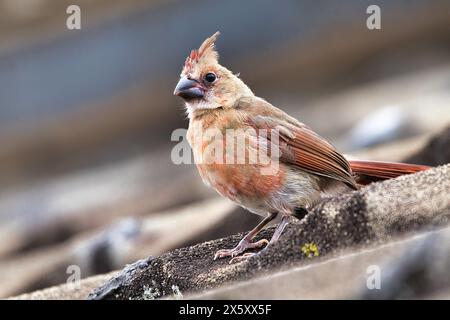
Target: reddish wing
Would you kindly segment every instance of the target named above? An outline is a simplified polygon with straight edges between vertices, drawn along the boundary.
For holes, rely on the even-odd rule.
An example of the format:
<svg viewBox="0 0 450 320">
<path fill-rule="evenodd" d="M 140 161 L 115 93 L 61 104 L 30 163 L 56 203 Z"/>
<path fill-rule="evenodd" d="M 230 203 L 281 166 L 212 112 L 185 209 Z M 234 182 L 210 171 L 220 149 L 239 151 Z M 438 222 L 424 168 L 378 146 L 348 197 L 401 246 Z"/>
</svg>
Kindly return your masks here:
<svg viewBox="0 0 450 320">
<path fill-rule="evenodd" d="M 324 176 L 344 182 L 353 189 L 357 189 L 355 180 L 353 179 L 349 163 L 334 147 L 325 140 L 303 124 L 287 122 L 269 117 L 259 116 L 248 118 L 247 123 L 257 129 L 276 130 L 280 137 L 280 145 L 281 161 L 287 163 L 314 174 Z M 270 139 L 270 132 L 267 137 Z"/>
<path fill-rule="evenodd" d="M 341 154 L 337 152 L 335 148 L 321 137 L 305 126 L 300 130 L 295 130 L 295 138 L 286 140 L 287 147 L 294 155 L 294 160 L 292 164 L 313 173 L 342 181 L 352 188 L 357 189 L 356 184 L 352 176 L 351 170 L 348 162 Z"/>
</svg>

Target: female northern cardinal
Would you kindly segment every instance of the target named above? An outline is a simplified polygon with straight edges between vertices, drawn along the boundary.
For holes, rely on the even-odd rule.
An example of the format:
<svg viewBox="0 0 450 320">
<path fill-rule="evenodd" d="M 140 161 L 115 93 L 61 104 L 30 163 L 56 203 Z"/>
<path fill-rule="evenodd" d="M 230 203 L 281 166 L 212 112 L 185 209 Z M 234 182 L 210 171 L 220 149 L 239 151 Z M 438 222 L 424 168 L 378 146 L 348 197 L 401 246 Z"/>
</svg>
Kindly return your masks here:
<svg viewBox="0 0 450 320">
<path fill-rule="evenodd" d="M 235 248 L 219 250 L 213 258 L 232 257 L 231 262 L 246 259 L 256 253 L 250 253 L 239 255 L 248 249 L 259 248 L 277 241 L 286 226 L 289 216 L 302 217 L 323 197 L 357 189 L 359 185 L 424 170 L 429 167 L 417 165 L 366 161 L 348 161 L 328 142 L 302 123 L 255 95 L 239 77 L 218 63 L 218 54 L 213 45 L 220 32 L 216 32 L 213 36 L 205 40 L 198 50 L 192 50 L 186 61 L 174 94 L 184 99 L 190 120 L 187 138 L 193 150 L 195 161 L 203 181 L 219 193 L 252 212 L 267 216 L 239 242 Z M 218 143 L 231 138 L 226 134 L 233 130 L 243 139 L 244 157 L 243 162 L 236 158 L 236 148 L 219 150 Z M 252 238 L 280 213 L 282 218 L 270 241 L 264 240 L 251 242 Z M 278 161 L 266 162 L 251 161 L 250 157 L 258 150 L 263 150 L 270 155 L 276 152 Z M 263 172 L 270 168 L 271 172 Z"/>
</svg>

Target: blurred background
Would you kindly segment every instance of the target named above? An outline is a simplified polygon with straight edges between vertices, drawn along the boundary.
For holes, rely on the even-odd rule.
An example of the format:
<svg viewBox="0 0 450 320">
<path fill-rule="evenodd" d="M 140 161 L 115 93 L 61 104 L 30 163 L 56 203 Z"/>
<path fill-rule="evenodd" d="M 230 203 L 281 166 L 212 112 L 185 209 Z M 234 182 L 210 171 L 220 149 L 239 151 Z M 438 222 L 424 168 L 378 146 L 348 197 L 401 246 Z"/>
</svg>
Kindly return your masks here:
<svg viewBox="0 0 450 320">
<path fill-rule="evenodd" d="M 170 140 L 173 129 L 188 128 L 182 102 L 172 94 L 186 56 L 208 36 L 220 29 L 221 35 L 217 44 L 222 64 L 237 73 L 255 92 L 312 127 L 346 154 L 380 160 L 397 161 L 410 157 L 432 137 L 450 124 L 450 4 L 449 0 L 321 1 L 268 0 L 230 1 L 87 0 L 79 1 L 45 0 L 0 0 L 0 298 L 66 282 L 69 265 L 79 266 L 83 278 L 121 268 L 127 263 L 176 248 L 250 229 L 260 219 L 222 199 L 203 185 L 193 165 L 174 165 L 169 155 L 175 143 Z M 81 7 L 81 30 L 68 30 L 66 9 L 71 3 Z M 381 30 L 368 30 L 366 8 L 372 4 L 381 7 Z"/>
</svg>

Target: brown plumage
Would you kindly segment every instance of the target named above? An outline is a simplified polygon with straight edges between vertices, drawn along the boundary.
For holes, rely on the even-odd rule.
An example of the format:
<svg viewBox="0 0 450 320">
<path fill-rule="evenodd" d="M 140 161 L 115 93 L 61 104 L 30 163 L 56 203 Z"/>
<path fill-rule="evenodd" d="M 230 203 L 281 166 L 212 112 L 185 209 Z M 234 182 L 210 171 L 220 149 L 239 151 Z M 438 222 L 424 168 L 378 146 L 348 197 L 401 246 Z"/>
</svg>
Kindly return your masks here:
<svg viewBox="0 0 450 320">
<path fill-rule="evenodd" d="M 218 63 L 218 55 L 213 44 L 220 33 L 217 33 L 205 40 L 198 50 L 192 50 L 186 61 L 177 86 L 174 93 L 184 99 L 189 117 L 188 141 L 192 147 L 196 164 L 203 181 L 222 195 L 253 212 L 267 217 L 244 237 L 236 248 L 219 250 L 214 258 L 230 256 L 234 262 L 247 258 L 255 254 L 250 252 L 240 256 L 246 249 L 258 248 L 276 241 L 282 233 L 290 215 L 302 216 L 313 206 L 325 197 L 357 189 L 361 185 L 427 169 L 427 166 L 357 160 L 349 161 L 324 139 L 305 125 L 264 100 L 255 96 L 245 83 L 230 71 Z M 251 243 L 252 238 L 269 222 L 278 215 L 282 215 L 282 219 L 275 231 L 270 243 L 266 240 Z M 232 143 L 240 141 L 228 149 L 227 143 Z"/>
</svg>

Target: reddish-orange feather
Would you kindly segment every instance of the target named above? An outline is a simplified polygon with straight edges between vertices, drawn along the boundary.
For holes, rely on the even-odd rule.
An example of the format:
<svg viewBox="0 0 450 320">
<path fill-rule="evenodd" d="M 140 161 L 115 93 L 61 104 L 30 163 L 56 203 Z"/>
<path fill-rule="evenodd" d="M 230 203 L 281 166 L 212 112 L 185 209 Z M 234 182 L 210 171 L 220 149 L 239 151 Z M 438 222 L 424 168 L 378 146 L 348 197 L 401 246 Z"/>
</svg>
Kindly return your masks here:
<svg viewBox="0 0 450 320">
<path fill-rule="evenodd" d="M 397 177 L 401 175 L 414 173 L 426 170 L 430 168 L 429 166 L 402 163 L 384 162 L 373 161 L 359 160 L 350 160 L 349 162 L 354 173 L 360 175 L 366 175 L 372 177 L 377 177 L 381 179 L 388 179 Z"/>
<path fill-rule="evenodd" d="M 354 189 L 356 189 L 356 183 L 352 175 L 350 166 L 345 158 L 340 154 L 325 140 L 305 126 L 295 128 L 295 135 L 293 139 L 285 136 L 280 131 L 279 134 L 285 143 L 280 145 L 281 155 L 281 161 L 292 165 L 309 172 L 342 181 Z M 259 121 L 257 125 L 252 119 L 248 119 L 247 123 L 260 129 L 265 125 L 267 130 L 273 130 L 273 128 L 267 127 L 267 123 Z M 268 133 L 268 137 L 272 136 Z"/>
</svg>

